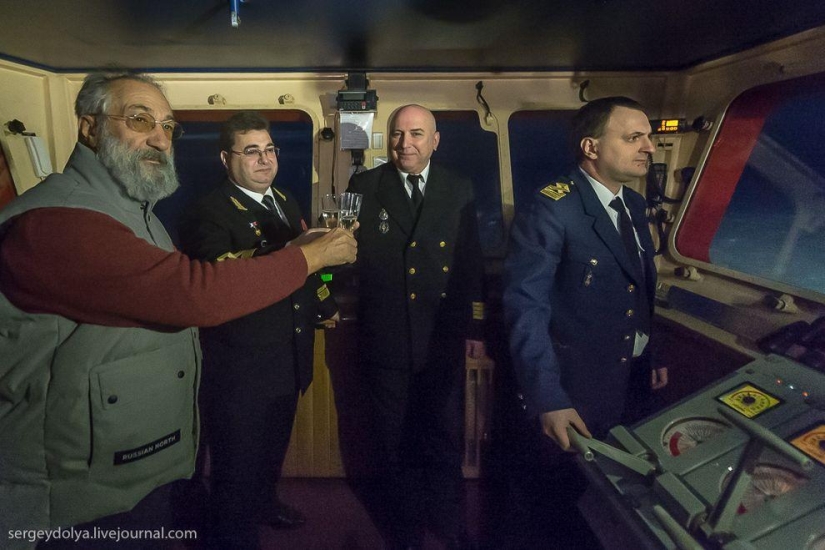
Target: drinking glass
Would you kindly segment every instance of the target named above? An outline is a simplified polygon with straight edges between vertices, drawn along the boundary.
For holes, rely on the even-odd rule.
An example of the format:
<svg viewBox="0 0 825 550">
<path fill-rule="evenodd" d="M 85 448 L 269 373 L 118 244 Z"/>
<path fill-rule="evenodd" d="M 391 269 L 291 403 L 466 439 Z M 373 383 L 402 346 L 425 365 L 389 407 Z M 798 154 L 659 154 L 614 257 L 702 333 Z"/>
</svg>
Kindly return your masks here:
<svg viewBox="0 0 825 550">
<path fill-rule="evenodd" d="M 340 211 L 339 226 L 351 231 L 353 226 L 359 215 L 363 196 L 364 195 L 356 193 L 347 192 L 340 194 L 338 203 Z"/>
<path fill-rule="evenodd" d="M 321 222 L 324 227 L 332 229 L 338 227 L 339 221 L 339 208 L 336 195 L 334 194 L 326 194 L 322 196 L 321 205 Z"/>
</svg>

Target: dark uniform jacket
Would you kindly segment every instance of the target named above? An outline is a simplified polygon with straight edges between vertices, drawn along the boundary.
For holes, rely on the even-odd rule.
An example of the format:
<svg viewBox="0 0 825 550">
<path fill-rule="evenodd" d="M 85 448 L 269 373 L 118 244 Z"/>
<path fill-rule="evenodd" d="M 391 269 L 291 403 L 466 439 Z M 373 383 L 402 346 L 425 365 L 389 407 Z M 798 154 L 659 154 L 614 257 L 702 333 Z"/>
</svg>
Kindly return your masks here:
<svg viewBox="0 0 825 550">
<path fill-rule="evenodd" d="M 396 167 L 389 163 L 354 176 L 350 182 L 349 191 L 364 194 L 357 235 L 359 246 L 356 268 L 359 279 L 359 300 L 358 311 L 361 357 L 366 364 L 378 368 L 422 370 L 427 364 L 438 364 L 448 357 L 459 360 L 463 357 L 463 339 L 481 339 L 483 262 L 480 247 L 471 182 L 431 163 L 422 208 L 416 224 L 408 198 Z"/>
<path fill-rule="evenodd" d="M 577 167 L 567 178 L 563 178 L 539 191 L 530 203 L 517 213 L 511 233 L 510 249 L 506 260 L 504 303 L 514 365 L 522 392 L 523 406 L 531 415 L 572 407 L 578 411 L 591 431 L 600 432 L 618 423 L 624 409 L 631 364 L 649 371 L 649 361 L 632 361 L 636 329 L 649 333 L 656 279 L 653 245 L 646 220 L 644 198 L 625 186 L 623 195 L 643 250 L 641 262 L 627 256 L 619 234 L 588 180 Z"/>
<path fill-rule="evenodd" d="M 318 319 L 332 316 L 337 309 L 327 289 L 316 273 L 307 278 L 306 284 L 287 298 L 257 312 L 216 327 L 201 329 L 204 351 L 219 357 L 214 363 L 233 372 L 227 376 L 243 377 L 243 368 L 236 368 L 246 361 L 272 363 L 272 368 L 267 370 L 269 380 L 258 380 L 259 384 L 268 384 L 276 395 L 284 395 L 298 390 L 305 391 L 312 379 L 314 325 Z M 280 222 L 279 218 L 227 180 L 200 201 L 187 216 L 180 230 L 182 250 L 192 257 L 210 261 L 226 261 L 258 255 L 279 249 L 302 232 L 305 227 L 296 199 L 287 191 L 273 187 L 274 196 L 289 220 L 289 228 Z"/>
</svg>

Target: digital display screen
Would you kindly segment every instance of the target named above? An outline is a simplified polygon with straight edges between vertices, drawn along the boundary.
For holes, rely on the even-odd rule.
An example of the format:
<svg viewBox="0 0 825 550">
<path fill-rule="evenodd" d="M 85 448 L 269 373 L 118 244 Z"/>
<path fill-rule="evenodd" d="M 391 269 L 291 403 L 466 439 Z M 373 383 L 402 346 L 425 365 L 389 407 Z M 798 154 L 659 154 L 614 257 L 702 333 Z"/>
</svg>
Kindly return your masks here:
<svg viewBox="0 0 825 550">
<path fill-rule="evenodd" d="M 687 127 L 686 119 L 661 119 L 659 120 L 651 120 L 650 123 L 654 134 L 661 134 L 678 133 L 686 131 Z"/>
</svg>

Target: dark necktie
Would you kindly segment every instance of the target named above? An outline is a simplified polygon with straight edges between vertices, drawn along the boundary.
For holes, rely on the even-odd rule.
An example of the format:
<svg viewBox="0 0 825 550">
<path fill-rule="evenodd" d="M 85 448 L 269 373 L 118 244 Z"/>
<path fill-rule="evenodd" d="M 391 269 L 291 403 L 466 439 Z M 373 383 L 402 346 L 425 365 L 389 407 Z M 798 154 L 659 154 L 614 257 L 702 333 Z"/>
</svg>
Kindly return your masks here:
<svg viewBox="0 0 825 550">
<path fill-rule="evenodd" d="M 632 223 L 621 198 L 615 197 L 608 205 L 618 212 L 619 227 L 622 240 L 627 253 L 632 262 L 636 262 L 639 267 L 643 281 L 645 277 L 645 268 L 640 256 Z M 644 284 L 638 286 L 636 293 L 636 301 L 637 331 L 647 334 L 650 334 L 650 320 L 649 305 Z"/>
<path fill-rule="evenodd" d="M 634 231 L 632 224 L 621 197 L 615 197 L 608 205 L 618 212 L 619 230 L 624 246 L 629 258 L 634 261 L 639 262 L 639 254 Z"/>
<path fill-rule="evenodd" d="M 280 210 L 276 207 L 275 201 L 273 197 L 269 195 L 263 195 L 263 204 L 270 212 L 277 221 L 289 227 L 288 222 L 284 218 Z"/>
<path fill-rule="evenodd" d="M 420 210 L 423 199 L 423 195 L 420 189 L 419 184 L 421 177 L 420 175 L 409 174 L 407 178 L 411 185 L 411 197 L 410 197 L 412 209 L 414 216 L 417 216 Z"/>
</svg>

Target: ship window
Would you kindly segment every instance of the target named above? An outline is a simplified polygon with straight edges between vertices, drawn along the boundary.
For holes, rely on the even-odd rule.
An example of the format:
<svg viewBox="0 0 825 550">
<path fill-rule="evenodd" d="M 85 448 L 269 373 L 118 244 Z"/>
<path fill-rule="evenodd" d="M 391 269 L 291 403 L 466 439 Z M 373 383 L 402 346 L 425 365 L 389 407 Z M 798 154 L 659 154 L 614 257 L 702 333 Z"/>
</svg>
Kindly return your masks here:
<svg viewBox="0 0 825 550">
<path fill-rule="evenodd" d="M 743 93 L 730 104 L 675 234 L 675 251 L 682 259 L 779 290 L 808 295 L 813 291 L 815 300 L 825 297 L 825 154 L 825 123 L 825 73 L 756 87 Z"/>
<path fill-rule="evenodd" d="M 511 116 L 508 125 L 510 145 L 511 166 L 513 183 L 514 203 L 516 207 L 527 200 L 534 192 L 568 173 L 575 162 L 569 143 L 570 126 L 572 118 L 576 111 L 566 110 L 531 110 L 514 112 Z"/>
<path fill-rule="evenodd" d="M 438 150 L 433 157 L 434 161 L 471 179 L 473 184 L 482 247 L 486 255 L 503 250 L 504 237 L 500 185 L 499 159 L 496 134 L 481 129 L 478 114 L 474 111 L 436 111 L 435 116 L 438 130 L 441 136 Z"/>
<path fill-rule="evenodd" d="M 186 133 L 175 143 L 175 162 L 181 184 L 181 188 L 170 197 L 159 202 L 155 210 L 175 243 L 179 245 L 177 229 L 185 211 L 225 179 L 226 171 L 220 160 L 218 143 L 220 127 L 236 111 L 183 111 L 175 111 L 175 119 L 182 124 Z M 313 126 L 311 117 L 305 112 L 297 110 L 271 110 L 260 112 L 271 122 L 270 133 L 274 142 L 280 149 L 277 174 L 275 184 L 290 191 L 295 196 L 305 220 L 311 225 L 313 147 Z"/>
</svg>

